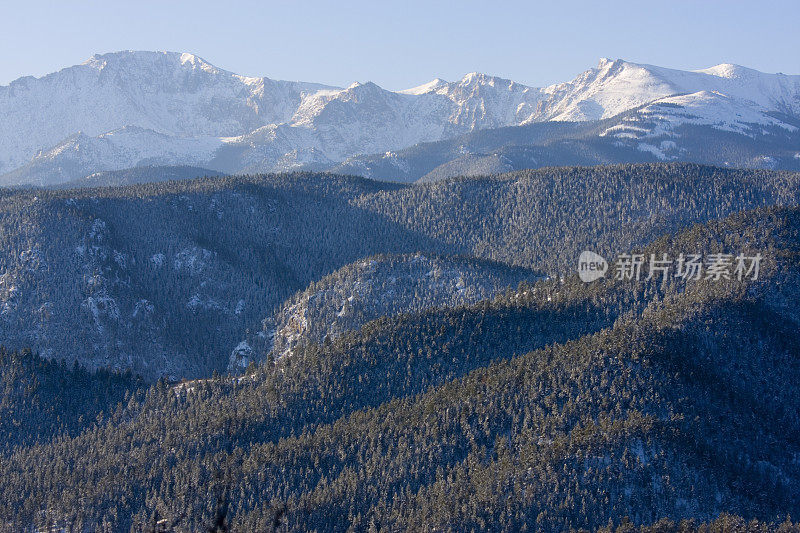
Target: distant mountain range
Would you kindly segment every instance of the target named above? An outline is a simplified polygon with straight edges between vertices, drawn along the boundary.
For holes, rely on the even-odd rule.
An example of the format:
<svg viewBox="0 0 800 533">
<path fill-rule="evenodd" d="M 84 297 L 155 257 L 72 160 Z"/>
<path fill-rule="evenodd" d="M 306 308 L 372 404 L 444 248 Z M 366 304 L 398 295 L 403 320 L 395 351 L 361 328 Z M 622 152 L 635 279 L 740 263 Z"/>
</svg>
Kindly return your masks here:
<svg viewBox="0 0 800 533">
<path fill-rule="evenodd" d="M 216 67 L 189 53 L 127 51 L 95 56 L 83 63 L 40 78 L 23 77 L 0 89 L 0 184 L 49 186 L 79 180 L 92 174 L 138 167 L 181 166 L 222 173 L 248 173 L 299 170 L 331 170 L 405 182 L 421 179 L 439 179 L 459 174 L 485 174 L 523 168 L 559 165 L 686 160 L 723 166 L 800 169 L 800 76 L 763 73 L 729 63 L 698 71 L 684 71 L 606 59 L 571 81 L 543 88 L 530 87 L 505 79 L 472 72 L 454 83 L 438 79 L 406 91 L 388 91 L 372 83 L 355 83 L 345 88 L 238 75 Z"/>
</svg>

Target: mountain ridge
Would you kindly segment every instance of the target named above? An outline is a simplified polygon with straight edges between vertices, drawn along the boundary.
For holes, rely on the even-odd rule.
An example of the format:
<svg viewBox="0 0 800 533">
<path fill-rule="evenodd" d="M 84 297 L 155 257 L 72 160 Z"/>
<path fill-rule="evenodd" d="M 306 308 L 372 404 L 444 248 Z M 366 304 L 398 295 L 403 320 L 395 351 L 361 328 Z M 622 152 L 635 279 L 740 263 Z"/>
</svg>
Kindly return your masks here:
<svg viewBox="0 0 800 533">
<path fill-rule="evenodd" d="M 469 308 L 382 319 L 334 343 L 305 348 L 303 355 L 256 368 L 241 379 L 222 377 L 170 386 L 163 381 L 126 402 L 76 436 L 18 448 L 2 462 L 1 530 L 18 531 L 30 525 L 93 528 L 100 523 L 122 531 L 152 523 L 178 523 L 187 530 L 205 529 L 224 504 L 232 530 L 267 531 L 281 519 L 287 530 L 445 530 L 457 526 L 474 530 L 537 531 L 595 530 L 622 519 L 625 531 L 662 519 L 687 520 L 677 527 L 660 522 L 648 531 L 709 531 L 689 520 L 730 522 L 722 512 L 741 514 L 742 531 L 794 531 L 776 524 L 799 509 L 797 389 L 796 311 L 783 303 L 797 301 L 799 215 L 797 207 L 761 209 L 702 224 L 650 244 L 642 252 L 675 254 L 680 250 L 770 249 L 771 257 L 758 281 L 699 281 L 694 284 L 645 282 L 642 290 L 632 290 L 628 281 L 608 279 L 586 286 L 574 274 L 562 280 L 543 281 Z M 574 317 L 590 318 L 592 308 L 602 312 L 582 325 Z M 614 310 L 627 310 L 635 303 L 634 312 L 617 318 Z M 200 480 L 193 485 L 178 483 L 186 478 Z M 56 465 L 42 473 L 41 462 Z M 761 527 L 751 518 L 774 523 Z"/>
<path fill-rule="evenodd" d="M 240 75 L 217 67 L 191 53 L 125 51 L 92 56 L 88 61 L 39 78 L 24 77 L 0 88 L 0 112 L 6 118 L 0 128 L 0 184 L 54 185 L 99 172 L 154 165 L 194 165 L 225 173 L 327 170 L 350 158 L 396 151 L 427 142 L 436 142 L 483 130 L 548 122 L 590 122 L 608 119 L 641 108 L 638 120 L 627 128 L 632 135 L 680 137 L 676 130 L 683 125 L 707 126 L 712 137 L 720 130 L 765 137 L 764 128 L 778 127 L 793 132 L 798 127 L 780 117 L 800 119 L 800 76 L 761 73 L 741 66 L 723 63 L 703 70 L 684 71 L 606 58 L 570 81 L 541 88 L 527 86 L 511 80 L 476 72 L 451 82 L 439 78 L 407 90 L 389 91 L 372 82 L 357 82 L 345 87 Z M 629 149 L 654 152 L 651 148 L 633 145 Z M 612 131 L 615 143 L 626 132 Z M 681 159 L 680 149 L 671 159 Z"/>
</svg>

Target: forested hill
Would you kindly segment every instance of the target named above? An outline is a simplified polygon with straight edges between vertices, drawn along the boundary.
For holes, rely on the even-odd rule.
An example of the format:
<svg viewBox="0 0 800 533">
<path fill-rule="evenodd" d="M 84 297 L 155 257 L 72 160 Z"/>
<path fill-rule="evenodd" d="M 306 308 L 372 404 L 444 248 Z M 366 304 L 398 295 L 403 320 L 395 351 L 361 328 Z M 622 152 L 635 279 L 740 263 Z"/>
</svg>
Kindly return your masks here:
<svg viewBox="0 0 800 533">
<path fill-rule="evenodd" d="M 596 529 L 627 516 L 631 523 L 644 526 L 665 519 L 715 520 L 723 512 L 776 524 L 800 512 L 800 416 L 798 347 L 795 338 L 800 322 L 796 307 L 800 277 L 800 209 L 765 208 L 692 227 L 632 251 L 676 257 L 682 251 L 764 254 L 759 279 L 650 282 L 608 279 L 585 285 L 574 275 L 527 284 L 479 304 L 380 319 L 329 343 L 304 345 L 294 355 L 255 369 L 239 380 L 228 377 L 169 386 L 163 381 L 79 436 L 15 450 L 0 462 L 0 523 L 12 532 L 32 523 L 74 529 L 146 530 L 155 523 L 175 531 L 197 531 L 221 521 L 235 531 L 460 530 L 551 531 Z M 721 518 L 719 523 L 738 524 L 738 518 Z"/>
<path fill-rule="evenodd" d="M 275 313 L 265 319 L 260 330 L 243 341 L 232 353 L 230 371 L 241 370 L 254 361 L 262 361 L 270 357 L 275 359 L 292 354 L 297 346 L 310 343 L 329 343 L 346 332 L 356 330 L 371 320 L 439 307 L 457 307 L 490 298 L 522 283 L 542 279 L 544 275 L 527 269 L 469 257 L 446 256 L 416 253 L 412 254 L 370 256 L 348 265 L 314 283 L 282 304 Z"/>
<path fill-rule="evenodd" d="M 220 172 L 198 167 L 186 166 L 138 166 L 129 169 L 97 172 L 80 179 L 56 185 L 52 188 L 78 188 L 134 185 L 140 183 L 157 182 L 190 179 L 200 177 L 218 177 L 224 175 Z"/>
<path fill-rule="evenodd" d="M 552 275 L 574 272 L 579 253 L 587 248 L 608 256 L 651 242 L 655 238 L 691 225 L 726 216 L 741 210 L 764 205 L 796 205 L 800 199 L 800 173 L 725 169 L 687 164 L 643 164 L 590 167 L 562 167 L 522 171 L 481 178 L 454 178 L 437 183 L 421 184 L 391 192 L 383 191 L 357 198 L 354 203 L 411 229 L 475 255 L 511 264 L 537 268 Z"/>
<path fill-rule="evenodd" d="M 107 416 L 121 403 L 125 403 L 136 391 L 145 388 L 145 382 L 128 372 L 120 374 L 101 370 L 91 373 L 78 366 L 77 362 L 53 361 L 43 359 L 27 350 L 20 352 L 10 352 L 0 346 L 0 432 L 3 436 L 0 446 L 0 453 L 5 452 L 16 446 L 29 445 L 36 442 L 48 442 L 61 435 L 75 435 Z"/>
<path fill-rule="evenodd" d="M 212 178 L 119 187 L 54 191 L 4 191 L 0 196 L 0 342 L 12 349 L 31 348 L 46 358 L 59 358 L 91 368 L 129 369 L 146 377 L 206 377 L 227 367 L 232 350 L 294 293 L 342 267 L 372 255 L 422 253 L 446 256 L 458 254 L 530 269 L 555 276 L 572 271 L 579 252 L 587 247 L 603 254 L 619 253 L 666 233 L 753 207 L 798 204 L 798 173 L 733 170 L 682 164 L 660 164 L 578 168 L 555 168 L 410 186 L 325 174 L 268 175 Z"/>
<path fill-rule="evenodd" d="M 4 194 L 0 201 L 2 291 L 0 295 L 0 336 L 5 345 L 14 348 L 30 347 L 47 357 L 58 357 L 90 367 L 128 368 L 148 378 L 210 376 L 213 370 L 224 370 L 231 350 L 242 338 L 247 328 L 257 326 L 272 308 L 308 283 L 366 254 L 440 248 L 417 235 L 364 210 L 351 207 L 349 200 L 383 187 L 368 180 L 330 176 L 297 175 L 231 179 L 221 178 L 115 188 L 66 191 L 29 191 Z"/>
</svg>

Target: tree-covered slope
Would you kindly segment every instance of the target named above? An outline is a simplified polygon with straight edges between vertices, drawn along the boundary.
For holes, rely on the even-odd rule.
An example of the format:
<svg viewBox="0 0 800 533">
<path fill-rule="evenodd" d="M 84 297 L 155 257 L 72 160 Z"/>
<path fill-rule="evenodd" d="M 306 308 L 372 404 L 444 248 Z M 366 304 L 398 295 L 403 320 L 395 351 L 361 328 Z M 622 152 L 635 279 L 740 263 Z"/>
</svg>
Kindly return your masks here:
<svg viewBox="0 0 800 533">
<path fill-rule="evenodd" d="M 588 248 L 605 255 L 621 252 L 673 231 L 745 209 L 771 205 L 797 205 L 799 174 L 765 171 L 737 171 L 690 165 L 671 164 L 547 169 L 413 186 L 379 183 L 359 178 L 314 174 L 225 177 L 97 189 L 6 191 L 0 197 L 0 339 L 10 349 L 32 348 L 46 358 L 76 359 L 87 368 L 131 369 L 151 380 L 163 375 L 178 378 L 206 377 L 227 367 L 232 350 L 288 297 L 340 268 L 372 255 L 421 253 L 448 256 L 456 254 L 528 268 L 554 276 L 573 271 L 579 252 Z"/>
<path fill-rule="evenodd" d="M 255 360 L 264 360 L 268 354 L 275 359 L 289 354 L 300 344 L 330 342 L 344 333 L 360 328 L 365 323 L 378 318 L 405 313 L 417 312 L 436 307 L 456 307 L 490 298 L 525 281 L 531 282 L 544 276 L 530 270 L 467 257 L 453 257 L 416 253 L 412 254 L 371 256 L 346 266 L 310 285 L 307 289 L 294 295 L 280 306 L 274 314 L 266 318 L 257 334 L 248 336 L 234 351 L 231 358 L 230 370 L 242 369 Z"/>
<path fill-rule="evenodd" d="M 10 352 L 0 346 L 0 432 L 4 436 L 0 442 L 0 453 L 5 452 L 16 446 L 29 445 L 35 442 L 51 441 L 61 435 L 75 435 L 111 414 L 117 407 L 139 389 L 144 389 L 144 382 L 130 373 L 119 374 L 102 370 L 92 373 L 81 368 L 75 363 L 69 366 L 63 361 L 50 361 L 28 351 Z"/>
<path fill-rule="evenodd" d="M 161 384 L 103 425 L 74 438 L 19 450 L 0 465 L 0 515 L 10 528 L 32 523 L 134 529 L 164 518 L 176 531 L 204 529 L 220 512 L 236 531 L 268 530 L 278 523 L 292 531 L 401 530 L 534 530 L 595 529 L 626 515 L 636 524 L 650 524 L 662 518 L 713 520 L 723 511 L 771 522 L 800 511 L 800 470 L 795 459 L 800 450 L 797 342 L 797 289 L 800 276 L 800 212 L 796 208 L 759 210 L 698 226 L 649 245 L 643 252 L 675 256 L 682 251 L 764 254 L 759 280 L 640 282 L 608 280 L 585 285 L 575 277 L 534 283 L 482 305 L 381 319 L 323 346 L 313 345 L 238 379 L 224 378 L 172 387 Z M 54 465 L 42 474 L 36 465 Z M 552 337 L 559 323 L 564 335 Z"/>
<path fill-rule="evenodd" d="M 0 267 L 2 274 L 0 341 L 12 348 L 30 347 L 45 356 L 76 360 L 85 366 L 130 369 L 151 379 L 164 375 L 179 377 L 207 376 L 225 368 L 231 350 L 242 338 L 247 328 L 256 325 L 281 301 L 314 280 L 366 254 L 432 249 L 427 240 L 369 213 L 351 207 L 347 200 L 381 186 L 359 179 L 299 175 L 294 177 L 224 178 L 102 189 L 8 192 L 0 198 Z"/>
<path fill-rule="evenodd" d="M 551 168 L 514 172 L 483 178 L 459 178 L 367 195 L 355 199 L 354 203 L 412 230 L 456 247 L 460 252 L 515 265 L 537 268 L 551 275 L 574 272 L 581 250 L 592 250 L 608 257 L 648 243 L 661 235 L 743 210 L 766 205 L 797 205 L 800 194 L 800 174 L 755 170 L 733 170 L 686 164 L 650 164 Z"/>
<path fill-rule="evenodd" d="M 201 177 L 218 177 L 224 175 L 219 172 L 199 167 L 185 166 L 138 166 L 133 168 L 121 170 L 96 172 L 76 180 L 57 185 L 55 188 L 79 188 L 112 186 L 116 187 L 136 184 L 189 179 Z"/>
</svg>

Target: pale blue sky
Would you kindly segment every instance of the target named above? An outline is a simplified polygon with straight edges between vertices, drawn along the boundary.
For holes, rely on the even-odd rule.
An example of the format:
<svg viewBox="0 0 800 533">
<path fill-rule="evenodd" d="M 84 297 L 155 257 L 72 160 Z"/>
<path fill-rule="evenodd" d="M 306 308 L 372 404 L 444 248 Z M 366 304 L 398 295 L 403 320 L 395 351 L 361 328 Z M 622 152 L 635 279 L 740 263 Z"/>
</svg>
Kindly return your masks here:
<svg viewBox="0 0 800 533">
<path fill-rule="evenodd" d="M 800 73 L 800 1 L 782 0 L 764 4 L 751 1 L 681 0 L 655 2 L 633 1 L 483 1 L 440 2 L 430 1 L 285 2 L 241 1 L 103 1 L 49 2 L 25 0 L 5 3 L 0 20 L 0 85 L 24 75 L 40 75 L 83 61 L 95 53 L 127 49 L 191 51 L 221 68 L 248 75 L 346 85 L 354 81 L 373 81 L 389 89 L 407 88 L 437 77 L 453 80 L 470 71 L 479 71 L 538 86 L 567 80 L 595 64 L 601 56 L 687 69 L 702 68 L 723 62 L 737 63 L 768 72 Z"/>
</svg>

